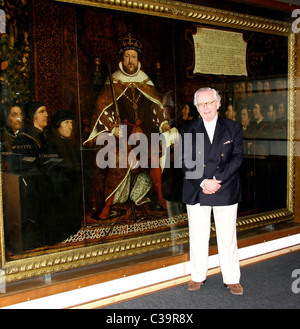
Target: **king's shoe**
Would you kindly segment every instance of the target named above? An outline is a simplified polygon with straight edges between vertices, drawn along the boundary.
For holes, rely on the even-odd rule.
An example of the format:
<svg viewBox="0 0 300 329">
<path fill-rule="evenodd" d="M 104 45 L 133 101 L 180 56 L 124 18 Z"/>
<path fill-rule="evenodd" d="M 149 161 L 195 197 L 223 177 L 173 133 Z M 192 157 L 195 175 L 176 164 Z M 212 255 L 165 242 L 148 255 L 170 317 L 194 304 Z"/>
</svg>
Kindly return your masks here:
<svg viewBox="0 0 300 329">
<path fill-rule="evenodd" d="M 228 288 L 232 294 L 237 295 L 243 295 L 243 287 L 238 283 L 236 284 L 224 284 L 224 286 Z"/>
<path fill-rule="evenodd" d="M 205 282 L 206 281 L 200 282 L 190 281 L 188 285 L 188 290 L 191 291 L 196 291 L 200 289 L 201 287 Z"/>
</svg>

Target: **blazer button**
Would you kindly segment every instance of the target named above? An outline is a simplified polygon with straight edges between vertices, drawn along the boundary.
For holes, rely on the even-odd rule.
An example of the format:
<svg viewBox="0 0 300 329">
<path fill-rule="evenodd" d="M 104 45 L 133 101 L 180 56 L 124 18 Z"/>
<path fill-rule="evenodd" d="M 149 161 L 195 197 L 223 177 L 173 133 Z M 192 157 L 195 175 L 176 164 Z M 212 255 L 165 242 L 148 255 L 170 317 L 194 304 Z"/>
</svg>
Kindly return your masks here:
<svg viewBox="0 0 300 329">
<path fill-rule="evenodd" d="M 217 170 L 218 169 L 221 167 L 217 166 Z"/>
<path fill-rule="evenodd" d="M 224 157 L 224 153 L 221 153 L 221 156 Z"/>
<path fill-rule="evenodd" d="M 203 164 L 203 167 L 206 167 L 206 164 Z"/>
</svg>

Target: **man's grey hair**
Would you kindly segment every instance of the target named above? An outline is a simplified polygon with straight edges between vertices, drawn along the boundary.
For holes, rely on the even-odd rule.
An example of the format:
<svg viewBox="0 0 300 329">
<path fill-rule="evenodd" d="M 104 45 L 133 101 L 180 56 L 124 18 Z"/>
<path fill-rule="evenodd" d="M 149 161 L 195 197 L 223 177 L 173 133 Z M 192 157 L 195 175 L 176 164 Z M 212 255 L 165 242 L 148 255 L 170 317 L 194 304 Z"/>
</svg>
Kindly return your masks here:
<svg viewBox="0 0 300 329">
<path fill-rule="evenodd" d="M 194 95 L 194 104 L 197 108 L 197 102 L 198 104 L 197 98 L 199 93 L 206 91 L 212 91 L 215 97 L 215 100 L 219 102 L 221 102 L 221 98 L 217 91 L 215 89 L 208 87 L 204 87 L 206 88 L 201 88 L 196 91 Z"/>
</svg>

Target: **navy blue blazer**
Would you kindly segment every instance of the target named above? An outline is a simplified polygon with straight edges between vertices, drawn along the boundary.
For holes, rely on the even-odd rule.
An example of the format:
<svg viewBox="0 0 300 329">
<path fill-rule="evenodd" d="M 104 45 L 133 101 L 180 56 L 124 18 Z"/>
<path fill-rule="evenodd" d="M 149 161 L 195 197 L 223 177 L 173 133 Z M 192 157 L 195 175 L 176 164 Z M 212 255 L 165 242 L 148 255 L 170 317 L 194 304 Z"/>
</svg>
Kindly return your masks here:
<svg viewBox="0 0 300 329">
<path fill-rule="evenodd" d="M 196 133 L 204 133 L 204 161 L 201 165 L 205 168 L 201 177 L 191 179 L 185 178 L 183 186 L 182 201 L 187 204 L 193 205 L 199 203 L 203 206 L 222 206 L 235 204 L 241 201 L 241 185 L 239 173 L 239 169 L 243 160 L 242 128 L 240 124 L 234 121 L 220 117 L 218 117 L 214 135 L 213 142 L 211 143 L 205 128 L 202 117 L 198 119 L 185 123 L 181 130 L 182 144 L 182 169 L 186 175 L 191 169 L 187 168 L 185 164 L 184 158 L 186 150 L 184 148 L 184 139 L 187 133 L 191 133 L 194 138 L 192 140 L 192 159 L 196 160 Z M 213 177 L 222 181 L 220 190 L 213 194 L 204 194 L 200 185 L 204 179 L 212 179 Z"/>
</svg>

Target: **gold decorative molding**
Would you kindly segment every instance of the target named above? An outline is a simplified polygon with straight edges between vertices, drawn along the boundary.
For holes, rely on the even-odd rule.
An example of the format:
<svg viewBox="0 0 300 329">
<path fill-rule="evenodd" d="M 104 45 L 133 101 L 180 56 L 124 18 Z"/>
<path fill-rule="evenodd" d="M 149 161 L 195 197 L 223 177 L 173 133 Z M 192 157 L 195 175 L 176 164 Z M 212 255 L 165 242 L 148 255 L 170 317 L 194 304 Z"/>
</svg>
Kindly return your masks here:
<svg viewBox="0 0 300 329">
<path fill-rule="evenodd" d="M 276 224 L 293 218 L 293 213 L 286 209 L 280 209 L 282 210 L 271 211 L 260 214 L 241 217 L 237 219 L 237 231 L 239 232 L 259 227 L 267 225 Z"/>
<path fill-rule="evenodd" d="M 212 24 L 218 26 L 224 26 L 232 28 L 278 34 L 283 35 L 288 35 L 291 31 L 291 24 L 284 22 L 248 15 L 235 13 L 230 11 L 222 10 L 196 5 L 172 1 L 153 0 L 149 1 L 139 0 L 140 1 L 120 0 L 54 0 L 61 2 L 67 2 L 82 5 L 86 5 L 122 11 L 130 11 L 145 14 L 165 17 L 189 21 L 206 24 Z"/>
<path fill-rule="evenodd" d="M 289 64 L 288 73 L 288 82 L 289 86 L 288 91 L 288 146 L 287 181 L 287 192 L 288 190 L 287 199 L 287 206 L 290 211 L 294 212 L 295 208 L 295 136 L 296 138 L 295 131 L 296 103 L 297 76 L 297 58 L 296 35 L 292 32 L 289 37 L 289 48 L 288 60 Z"/>
<path fill-rule="evenodd" d="M 188 228 L 173 229 L 169 232 L 159 233 L 142 237 L 137 237 L 120 241 L 111 242 L 93 246 L 77 248 L 53 253 L 40 255 L 8 262 L 3 269 L 5 271 L 7 283 L 26 279 L 47 274 L 74 269 L 80 267 L 91 265 L 115 259 L 119 259 L 174 246 L 188 243 L 189 239 L 189 235 Z M 286 209 L 283 209 L 260 214 L 241 217 L 237 219 L 237 231 L 240 232 L 255 228 L 282 222 L 293 218 L 293 214 Z M 211 237 L 215 237 L 216 234 L 214 224 L 212 224 L 211 233 Z"/>
<path fill-rule="evenodd" d="M 48 254 L 26 258 L 8 262 L 4 267 L 7 283 L 27 279 L 35 276 L 39 276 L 51 273 L 73 269 L 98 263 L 131 256 L 147 252 L 155 251 L 162 248 L 166 248 L 174 245 L 183 244 L 188 242 L 188 230 L 185 228 L 175 230 L 171 233 L 167 232 L 119 241 L 101 244 L 88 247 L 84 247 Z"/>
</svg>

